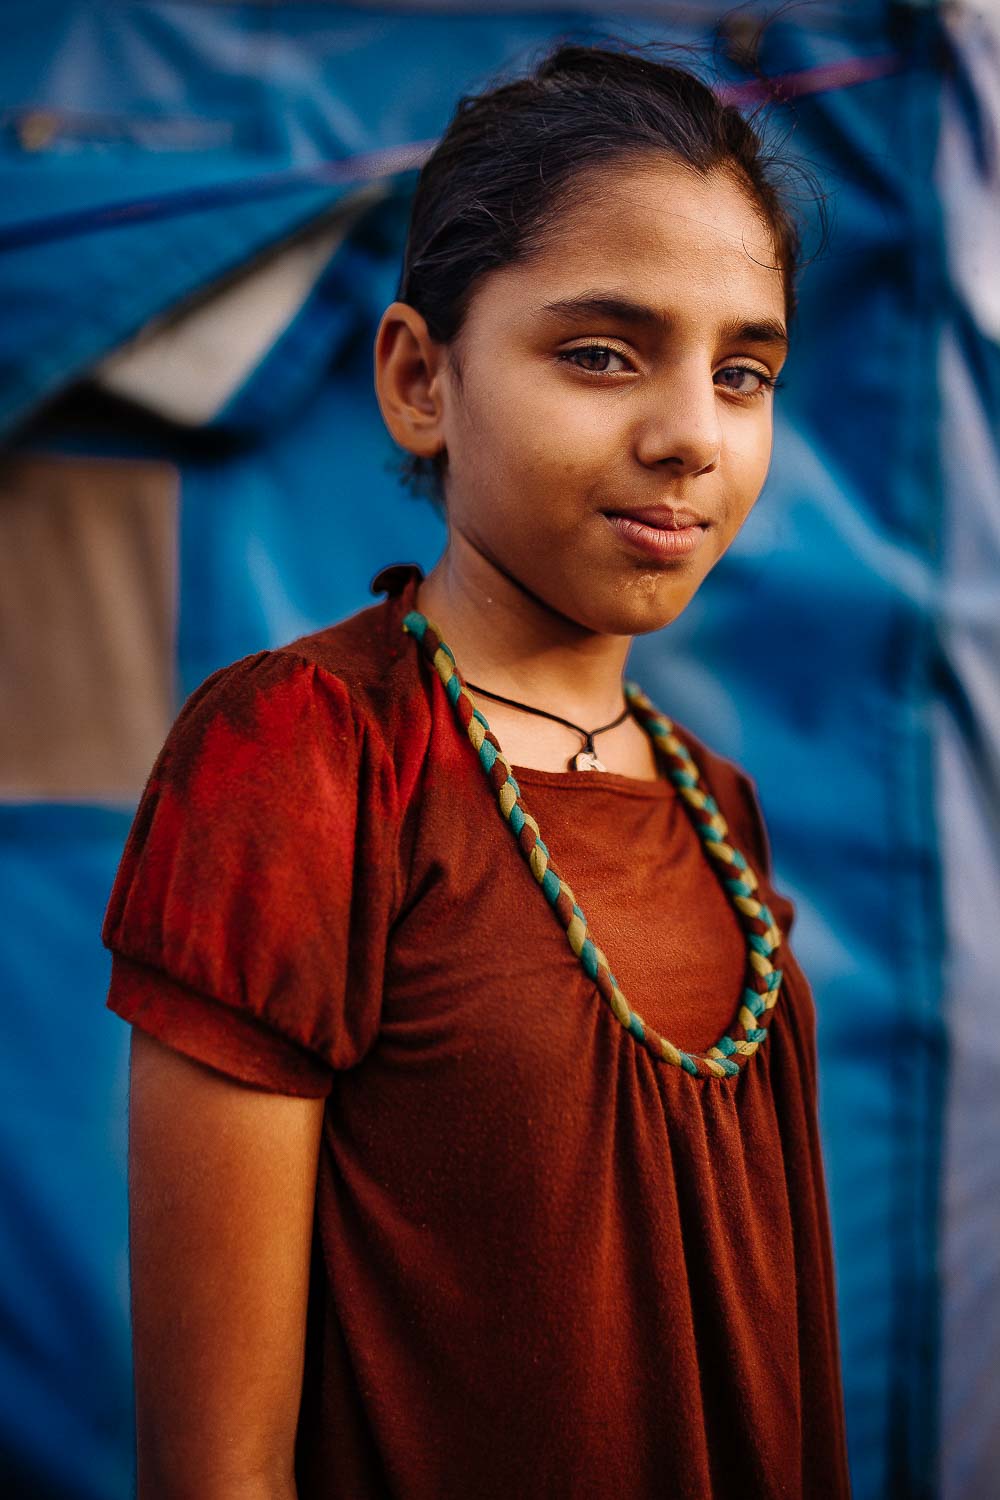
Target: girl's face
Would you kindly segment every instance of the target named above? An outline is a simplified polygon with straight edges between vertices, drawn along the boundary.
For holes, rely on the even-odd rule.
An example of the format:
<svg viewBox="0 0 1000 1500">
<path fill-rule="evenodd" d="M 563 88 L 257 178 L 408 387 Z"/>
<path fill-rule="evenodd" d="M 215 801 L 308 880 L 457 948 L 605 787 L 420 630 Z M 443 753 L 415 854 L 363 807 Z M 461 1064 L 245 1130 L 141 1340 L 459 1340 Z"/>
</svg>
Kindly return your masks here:
<svg viewBox="0 0 1000 1500">
<path fill-rule="evenodd" d="M 634 166 L 600 169 L 578 180 L 575 200 L 534 258 L 488 273 L 477 286 L 455 346 L 462 376 L 441 362 L 440 433 L 447 451 L 447 508 L 450 531 L 556 612 L 595 633 L 631 635 L 662 627 L 682 611 L 744 523 L 763 485 L 771 454 L 773 383 L 786 355 L 783 279 L 769 232 L 748 194 L 723 172 L 704 178 L 665 157 Z"/>
</svg>

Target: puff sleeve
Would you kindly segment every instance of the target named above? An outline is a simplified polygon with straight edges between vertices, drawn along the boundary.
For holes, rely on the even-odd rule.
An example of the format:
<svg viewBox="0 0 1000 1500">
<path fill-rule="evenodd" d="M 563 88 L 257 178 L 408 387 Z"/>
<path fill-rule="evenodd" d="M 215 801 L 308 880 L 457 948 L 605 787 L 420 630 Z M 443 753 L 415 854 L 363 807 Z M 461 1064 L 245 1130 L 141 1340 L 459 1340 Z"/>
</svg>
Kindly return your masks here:
<svg viewBox="0 0 1000 1500">
<path fill-rule="evenodd" d="M 398 901 L 398 819 L 392 760 L 383 738 L 340 677 L 289 652 L 262 652 L 215 673 L 187 701 L 157 759 L 133 822 L 110 898 L 102 935 L 113 956 L 108 1008 L 176 1049 L 251 1085 L 301 1096 L 328 1094 L 336 1072 L 359 1063 L 378 1034 L 387 935 Z"/>
</svg>

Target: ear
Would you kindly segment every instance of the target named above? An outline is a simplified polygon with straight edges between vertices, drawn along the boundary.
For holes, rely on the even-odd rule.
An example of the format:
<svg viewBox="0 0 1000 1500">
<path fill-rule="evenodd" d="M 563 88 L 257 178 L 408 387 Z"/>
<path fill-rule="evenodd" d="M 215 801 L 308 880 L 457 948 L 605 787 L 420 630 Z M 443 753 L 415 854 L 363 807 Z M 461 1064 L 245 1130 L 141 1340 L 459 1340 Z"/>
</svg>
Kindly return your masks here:
<svg viewBox="0 0 1000 1500">
<path fill-rule="evenodd" d="M 446 364 L 446 348 L 431 338 L 424 317 L 406 302 L 393 301 L 383 314 L 376 336 L 374 350 L 375 389 L 383 420 L 396 443 L 416 456 L 430 458 L 444 449 L 443 423 L 444 412 L 442 375 Z"/>
</svg>

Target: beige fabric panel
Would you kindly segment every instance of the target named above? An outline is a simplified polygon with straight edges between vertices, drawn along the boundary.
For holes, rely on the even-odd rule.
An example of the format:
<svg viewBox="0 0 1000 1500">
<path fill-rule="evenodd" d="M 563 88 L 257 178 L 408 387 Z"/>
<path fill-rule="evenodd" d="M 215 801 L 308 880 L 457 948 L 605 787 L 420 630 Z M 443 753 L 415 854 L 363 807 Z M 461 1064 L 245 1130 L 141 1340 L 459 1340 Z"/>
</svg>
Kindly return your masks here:
<svg viewBox="0 0 1000 1500">
<path fill-rule="evenodd" d="M 129 802 L 139 794 L 175 713 L 174 682 L 179 476 L 173 465 L 157 461 L 29 454 L 0 457 L 0 800 Z"/>
<path fill-rule="evenodd" d="M 218 415 L 294 319 L 340 244 L 371 205 L 388 194 L 384 184 L 369 184 L 278 246 L 273 246 L 247 264 L 149 323 L 136 337 L 96 365 L 89 375 L 97 384 L 180 425 L 201 427 Z"/>
</svg>

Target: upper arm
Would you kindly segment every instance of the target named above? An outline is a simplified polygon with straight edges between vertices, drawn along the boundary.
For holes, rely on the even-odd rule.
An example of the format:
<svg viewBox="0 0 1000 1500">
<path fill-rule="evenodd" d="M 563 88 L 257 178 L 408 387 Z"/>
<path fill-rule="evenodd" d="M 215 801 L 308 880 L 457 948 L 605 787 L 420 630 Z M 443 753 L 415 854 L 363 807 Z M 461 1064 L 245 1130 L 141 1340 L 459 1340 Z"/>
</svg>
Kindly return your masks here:
<svg viewBox="0 0 1000 1500">
<path fill-rule="evenodd" d="M 293 1460 L 304 1360 L 306 1313 L 317 1167 L 325 1100 L 267 1092 L 243 1085 L 174 1051 L 133 1027 L 129 1117 L 130 1256 L 140 1500 L 207 1500 L 214 1495 L 294 1495 Z"/>
</svg>

